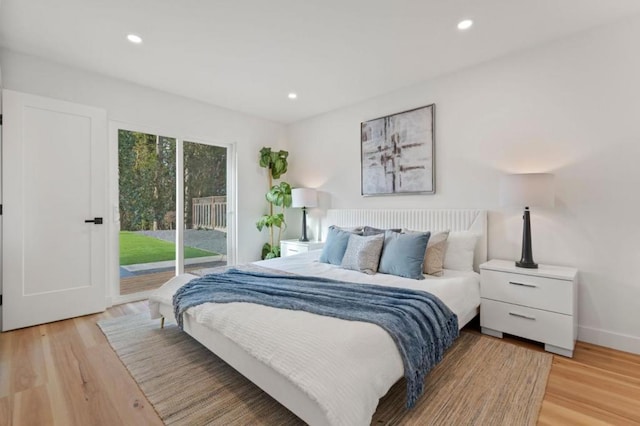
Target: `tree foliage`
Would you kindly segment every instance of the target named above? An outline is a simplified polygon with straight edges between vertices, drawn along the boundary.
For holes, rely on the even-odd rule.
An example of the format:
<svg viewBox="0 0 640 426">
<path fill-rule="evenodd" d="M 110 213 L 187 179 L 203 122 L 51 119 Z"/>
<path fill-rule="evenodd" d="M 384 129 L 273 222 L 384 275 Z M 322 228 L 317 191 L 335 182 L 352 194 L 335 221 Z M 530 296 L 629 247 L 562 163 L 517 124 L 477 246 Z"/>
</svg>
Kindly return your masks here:
<svg viewBox="0 0 640 426">
<path fill-rule="evenodd" d="M 185 142 L 183 150 L 184 152 L 184 171 L 185 221 L 189 229 L 193 228 L 192 217 L 192 204 L 191 200 L 194 198 L 214 196 L 226 196 L 227 151 L 226 148 L 189 142 Z"/>
<path fill-rule="evenodd" d="M 121 230 L 175 229 L 176 189 L 176 139 L 119 129 L 119 198 Z M 188 228 L 192 228 L 192 197 L 220 196 L 226 196 L 226 148 L 195 143 L 184 142 L 184 168 L 185 220 Z"/>
<path fill-rule="evenodd" d="M 175 139 L 163 137 L 142 133 L 119 130 L 119 199 L 121 230 L 143 230 L 152 229 L 155 223 L 158 228 L 163 229 L 164 216 L 170 209 L 175 211 Z"/>
</svg>

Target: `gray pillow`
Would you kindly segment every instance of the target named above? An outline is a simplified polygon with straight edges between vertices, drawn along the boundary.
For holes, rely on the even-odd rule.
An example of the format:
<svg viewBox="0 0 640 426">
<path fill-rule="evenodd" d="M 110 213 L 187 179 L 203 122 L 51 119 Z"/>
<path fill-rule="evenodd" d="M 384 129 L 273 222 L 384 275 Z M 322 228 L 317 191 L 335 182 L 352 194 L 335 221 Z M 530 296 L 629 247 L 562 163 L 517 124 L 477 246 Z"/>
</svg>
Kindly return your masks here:
<svg viewBox="0 0 640 426">
<path fill-rule="evenodd" d="M 354 270 L 368 274 L 375 274 L 377 270 L 384 241 L 384 235 L 380 234 L 366 237 L 352 234 L 349 239 L 345 254 L 342 260 L 341 266 L 346 269 Z"/>
<path fill-rule="evenodd" d="M 342 227 L 334 226 L 335 228 L 354 234 L 359 235 L 363 235 L 363 228 L 362 226 L 350 227 Z"/>
<path fill-rule="evenodd" d="M 391 231 L 385 231 L 385 240 L 378 270 L 380 272 L 418 280 L 424 279 L 423 272 L 423 267 L 426 248 L 430 236 L 430 232 L 410 233 L 404 234 Z"/>
<path fill-rule="evenodd" d="M 369 236 L 373 235 L 384 234 L 387 230 L 385 229 L 381 229 L 368 226 L 364 226 L 362 235 L 365 236 Z M 394 232 L 401 232 L 401 229 L 387 229 Z"/>
<path fill-rule="evenodd" d="M 327 238 L 323 250 L 319 259 L 320 262 L 337 265 L 341 265 L 343 257 L 344 256 L 351 233 L 340 229 L 335 226 L 331 226 L 328 231 Z"/>
</svg>

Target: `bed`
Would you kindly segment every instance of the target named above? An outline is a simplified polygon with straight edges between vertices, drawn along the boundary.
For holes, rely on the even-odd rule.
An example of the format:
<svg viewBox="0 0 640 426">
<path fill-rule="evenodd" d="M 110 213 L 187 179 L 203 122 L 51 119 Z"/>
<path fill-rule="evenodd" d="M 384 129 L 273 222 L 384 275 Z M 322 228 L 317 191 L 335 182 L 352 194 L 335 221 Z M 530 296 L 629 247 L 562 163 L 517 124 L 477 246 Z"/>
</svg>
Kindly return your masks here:
<svg viewBox="0 0 640 426">
<path fill-rule="evenodd" d="M 369 423 L 379 400 L 403 374 L 403 363 L 393 341 L 383 329 L 373 324 L 329 317 L 248 303 L 208 304 L 188 308 L 183 317 L 185 331 L 307 423 L 313 425 L 356 425 Z M 473 255 L 474 271 L 445 270 L 442 277 L 427 276 L 422 281 L 382 274 L 368 275 L 317 261 L 322 250 L 254 263 L 254 267 L 294 274 L 309 275 L 346 281 L 425 290 L 437 296 L 457 315 L 460 329 L 477 314 L 480 303 L 478 265 L 486 260 L 486 212 L 481 210 L 395 210 L 329 210 L 322 224 L 322 234 L 331 225 L 348 227 L 366 224 L 380 228 L 400 227 L 415 230 L 470 232 L 478 236 Z M 149 301 L 152 318 L 175 320 L 171 297 L 181 287 L 197 276 L 184 274 L 172 279 L 153 294 Z"/>
</svg>

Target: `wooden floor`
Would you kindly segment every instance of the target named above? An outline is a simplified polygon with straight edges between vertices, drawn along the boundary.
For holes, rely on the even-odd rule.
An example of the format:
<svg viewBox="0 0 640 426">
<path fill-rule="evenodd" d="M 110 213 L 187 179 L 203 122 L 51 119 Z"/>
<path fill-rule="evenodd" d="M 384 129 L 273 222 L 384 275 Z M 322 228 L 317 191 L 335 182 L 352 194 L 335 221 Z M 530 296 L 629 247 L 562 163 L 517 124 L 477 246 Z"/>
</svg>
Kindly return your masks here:
<svg viewBox="0 0 640 426">
<path fill-rule="evenodd" d="M 108 344 L 103 334 L 95 324 L 97 320 L 147 311 L 147 302 L 137 302 L 114 307 L 102 313 L 0 334 L 0 425 L 62 425 L 161 425 L 162 422 Z M 640 356 L 578 342 L 573 360 L 555 355 L 539 420 L 540 425 L 640 424 Z M 505 340 L 537 350 L 542 350 L 538 345 L 513 339 Z"/>
<path fill-rule="evenodd" d="M 124 277 L 120 279 L 120 295 L 126 295 L 144 291 L 155 290 L 172 278 L 176 274 L 174 270 L 142 274 L 129 277 Z M 195 264 L 193 265 L 186 265 L 184 268 L 185 272 L 191 272 L 203 269 L 203 264 Z"/>
<path fill-rule="evenodd" d="M 154 290 L 158 288 L 176 275 L 175 271 L 171 270 L 170 271 L 142 274 L 130 277 L 124 277 L 120 279 L 120 295 L 126 295 L 145 291 Z"/>
</svg>

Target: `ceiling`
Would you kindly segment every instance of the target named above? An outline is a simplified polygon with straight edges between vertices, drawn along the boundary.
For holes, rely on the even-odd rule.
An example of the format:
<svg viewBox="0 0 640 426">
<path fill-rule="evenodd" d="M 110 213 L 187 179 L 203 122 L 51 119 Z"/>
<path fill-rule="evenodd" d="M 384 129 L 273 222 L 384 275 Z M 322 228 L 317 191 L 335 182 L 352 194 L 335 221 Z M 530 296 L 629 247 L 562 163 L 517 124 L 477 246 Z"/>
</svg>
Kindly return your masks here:
<svg viewBox="0 0 640 426">
<path fill-rule="evenodd" d="M 484 61 L 640 13 L 640 0 L 235 0 L 3 0 L 0 4 L 0 45 L 8 48 L 253 115 L 285 123 L 297 121 L 405 87 Z M 463 18 L 472 18 L 475 26 L 464 32 L 457 30 L 456 25 Z M 125 40 L 128 33 L 138 33 L 145 41 L 140 45 L 134 45 Z M 298 93 L 296 101 L 286 98 L 289 91 Z"/>
</svg>

